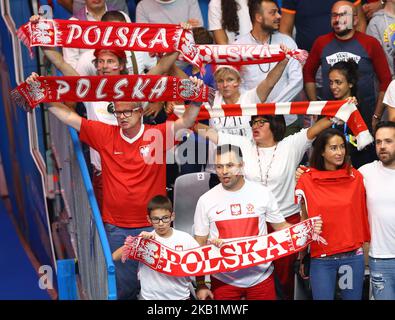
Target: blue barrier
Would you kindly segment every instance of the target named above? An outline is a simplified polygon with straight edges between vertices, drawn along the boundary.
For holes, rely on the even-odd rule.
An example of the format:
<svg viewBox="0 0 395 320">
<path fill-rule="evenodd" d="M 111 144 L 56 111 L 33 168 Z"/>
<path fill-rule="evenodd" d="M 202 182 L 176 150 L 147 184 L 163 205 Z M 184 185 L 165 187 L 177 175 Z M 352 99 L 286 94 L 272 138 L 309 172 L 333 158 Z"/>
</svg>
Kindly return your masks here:
<svg viewBox="0 0 395 320">
<path fill-rule="evenodd" d="M 86 162 L 83 154 L 79 138 L 76 130 L 70 127 L 68 127 L 71 138 L 73 143 L 74 149 L 79 165 L 85 188 L 87 192 L 89 202 L 92 210 L 92 214 L 94 219 L 102 246 L 108 274 L 108 300 L 116 300 L 117 297 L 116 292 L 115 265 L 114 265 L 110 248 L 100 213 L 96 198 L 94 194 L 93 188 Z"/>
</svg>

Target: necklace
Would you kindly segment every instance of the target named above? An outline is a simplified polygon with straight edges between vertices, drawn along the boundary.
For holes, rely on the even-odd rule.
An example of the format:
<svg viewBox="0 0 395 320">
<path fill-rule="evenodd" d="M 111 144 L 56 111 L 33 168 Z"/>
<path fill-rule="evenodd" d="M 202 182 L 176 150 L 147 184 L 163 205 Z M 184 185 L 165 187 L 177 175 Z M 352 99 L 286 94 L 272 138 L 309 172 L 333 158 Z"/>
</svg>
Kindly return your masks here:
<svg viewBox="0 0 395 320">
<path fill-rule="evenodd" d="M 265 181 L 263 181 L 263 176 L 262 167 L 260 159 L 260 154 L 259 149 L 257 144 L 256 146 L 258 160 L 258 164 L 260 172 L 260 180 L 264 186 L 267 186 L 269 176 L 269 172 L 271 168 L 273 161 L 275 157 L 275 153 L 278 145 L 276 142 L 275 148 L 273 152 L 271 160 L 267 167 L 265 174 Z"/>
<path fill-rule="evenodd" d="M 268 68 L 265 70 L 262 69 L 261 64 L 257 64 L 259 68 L 262 73 L 268 73 L 270 71 L 271 63 L 267 63 L 263 65 L 268 65 Z M 258 41 L 254 36 L 251 31 L 250 33 L 253 38 L 258 44 L 262 44 L 262 42 Z M 270 45 L 272 40 L 272 33 L 270 33 L 268 44 Z"/>
</svg>

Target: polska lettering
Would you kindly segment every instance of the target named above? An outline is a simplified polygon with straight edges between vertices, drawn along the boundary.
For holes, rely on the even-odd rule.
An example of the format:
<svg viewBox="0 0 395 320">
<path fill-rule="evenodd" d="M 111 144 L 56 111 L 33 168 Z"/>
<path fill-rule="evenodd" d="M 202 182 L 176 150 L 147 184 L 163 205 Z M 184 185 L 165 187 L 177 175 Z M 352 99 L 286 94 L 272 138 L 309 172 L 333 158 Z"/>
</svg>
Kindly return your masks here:
<svg viewBox="0 0 395 320">
<path fill-rule="evenodd" d="M 182 54 L 185 60 L 201 68 L 201 64 L 198 51 L 195 46 L 192 31 L 183 29 L 180 25 L 164 24 L 141 24 L 117 22 L 109 22 L 56 20 L 40 20 L 36 23 L 28 23 L 20 27 L 17 32 L 18 38 L 30 49 L 35 46 L 42 46 L 51 47 L 55 46 L 66 47 L 92 49 L 129 50 L 140 51 L 147 51 L 161 53 L 178 51 Z"/>
<path fill-rule="evenodd" d="M 153 75 L 121 75 L 119 76 L 85 76 L 59 77 L 55 76 L 45 77 L 38 77 L 36 81 L 30 84 L 23 83 L 11 92 L 12 98 L 20 105 L 26 109 L 33 108 L 38 104 L 42 102 L 83 101 L 161 101 L 186 100 L 208 101 L 209 89 L 207 86 L 198 87 L 190 80 L 173 77 Z"/>
<path fill-rule="evenodd" d="M 175 276 L 196 276 L 222 272 L 228 272 L 258 265 L 263 264 L 299 251 L 306 247 L 309 243 L 315 239 L 313 229 L 315 218 L 311 218 L 289 228 L 278 231 L 265 236 L 251 237 L 245 240 L 239 240 L 226 243 L 220 248 L 210 245 L 183 251 L 175 251 L 153 240 L 144 239 L 140 237 L 128 237 L 126 240 L 122 260 L 131 259 L 140 261 L 156 271 Z"/>
</svg>

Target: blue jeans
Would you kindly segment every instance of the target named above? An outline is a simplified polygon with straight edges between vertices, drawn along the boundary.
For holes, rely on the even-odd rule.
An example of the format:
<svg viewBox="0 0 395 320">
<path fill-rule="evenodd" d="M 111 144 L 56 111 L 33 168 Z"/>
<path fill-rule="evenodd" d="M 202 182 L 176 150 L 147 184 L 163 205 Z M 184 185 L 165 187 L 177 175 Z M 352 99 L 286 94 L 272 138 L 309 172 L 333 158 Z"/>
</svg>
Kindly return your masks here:
<svg viewBox="0 0 395 320">
<path fill-rule="evenodd" d="M 339 273 L 339 286 L 341 294 L 341 298 L 344 300 L 361 300 L 362 296 L 364 276 L 364 254 L 338 258 L 311 258 L 310 275 L 310 280 L 313 298 L 315 300 L 333 300 L 335 295 L 337 276 Z"/>
<path fill-rule="evenodd" d="M 370 279 L 372 291 L 375 300 L 395 300 L 395 258 L 383 259 L 378 259 L 370 257 L 369 256 Z"/>
<path fill-rule="evenodd" d="M 137 276 L 138 261 L 128 260 L 124 264 L 120 261 L 115 261 L 117 290 L 117 296 L 119 300 L 135 300 L 140 290 L 140 285 Z M 152 231 L 153 227 L 135 228 L 122 228 L 106 223 L 105 228 L 111 251 L 112 252 L 124 245 L 124 242 L 127 236 L 137 236 L 143 231 Z"/>
</svg>

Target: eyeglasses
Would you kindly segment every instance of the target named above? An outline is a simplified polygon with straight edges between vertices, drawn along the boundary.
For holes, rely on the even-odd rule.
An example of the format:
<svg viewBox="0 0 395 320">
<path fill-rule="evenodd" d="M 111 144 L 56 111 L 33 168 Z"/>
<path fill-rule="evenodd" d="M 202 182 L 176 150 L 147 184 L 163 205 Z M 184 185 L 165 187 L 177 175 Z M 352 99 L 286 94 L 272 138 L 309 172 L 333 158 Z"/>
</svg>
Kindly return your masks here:
<svg viewBox="0 0 395 320">
<path fill-rule="evenodd" d="M 128 110 L 118 111 L 113 110 L 111 113 L 113 113 L 116 118 L 120 118 L 122 114 L 125 118 L 128 118 L 132 116 L 134 112 L 140 111 L 141 107 L 136 107 L 136 108 Z"/>
<path fill-rule="evenodd" d="M 165 216 L 161 218 L 157 217 L 150 217 L 151 222 L 154 224 L 159 224 L 160 220 L 161 221 L 164 223 L 169 223 L 171 220 L 171 216 Z"/>
<path fill-rule="evenodd" d="M 253 126 L 258 125 L 259 127 L 263 127 L 265 123 L 266 123 L 270 122 L 266 119 L 257 119 L 255 120 L 250 120 L 249 123 L 251 127 L 255 127 Z"/>
<path fill-rule="evenodd" d="M 331 13 L 331 17 L 332 19 L 341 18 L 347 16 L 355 16 L 357 15 L 350 13 L 344 12 L 342 13 Z"/>
</svg>

